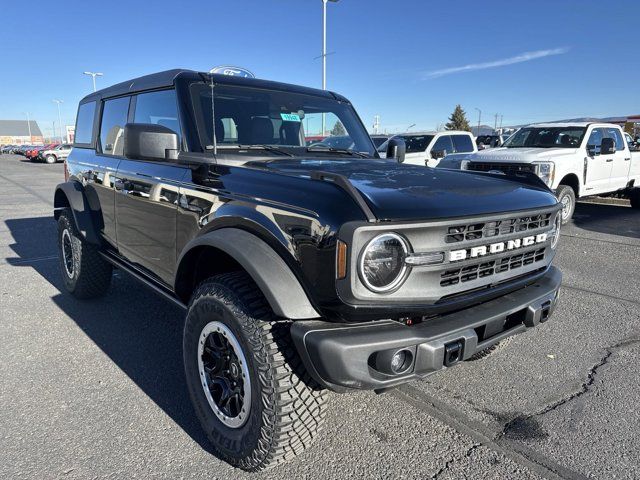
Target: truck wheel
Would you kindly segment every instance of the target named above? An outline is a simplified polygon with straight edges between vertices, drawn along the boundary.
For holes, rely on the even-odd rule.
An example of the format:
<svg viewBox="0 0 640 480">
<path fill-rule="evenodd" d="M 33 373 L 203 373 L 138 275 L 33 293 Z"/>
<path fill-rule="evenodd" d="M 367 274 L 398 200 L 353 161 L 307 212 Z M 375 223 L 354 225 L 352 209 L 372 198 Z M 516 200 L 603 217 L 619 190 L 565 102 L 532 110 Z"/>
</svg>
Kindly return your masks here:
<svg viewBox="0 0 640 480">
<path fill-rule="evenodd" d="M 45 159 L 46 163 L 51 164 L 56 163 L 57 160 L 55 156 L 53 155 L 47 155 Z"/>
<path fill-rule="evenodd" d="M 575 209 L 576 200 L 575 193 L 572 187 L 565 185 L 560 185 L 556 191 L 556 195 L 559 201 L 562 205 L 562 225 L 567 224 L 572 217 Z"/>
<path fill-rule="evenodd" d="M 475 361 L 480 360 L 486 358 L 503 349 L 509 345 L 512 341 L 514 337 L 510 336 L 491 346 L 475 354 L 468 359 L 471 361 Z"/>
<path fill-rule="evenodd" d="M 232 465 L 248 471 L 256 471 L 271 467 L 291 459 L 307 448 L 320 429 L 324 416 L 328 393 L 317 385 L 305 370 L 290 337 L 290 320 L 277 321 L 262 294 L 245 272 L 234 272 L 216 276 L 202 282 L 192 297 L 184 327 L 183 350 L 187 386 L 198 418 L 214 448 L 215 454 Z"/>
<path fill-rule="evenodd" d="M 632 189 L 629 196 L 631 207 L 635 209 L 640 209 L 640 187 L 637 187 Z"/>
<path fill-rule="evenodd" d="M 84 240 L 76 228 L 72 213 L 68 208 L 61 212 L 58 221 L 58 242 L 60 269 L 66 289 L 77 298 L 86 299 L 98 297 L 104 294 L 109 287 L 112 275 L 112 266 L 100 256 L 98 248 Z"/>
</svg>

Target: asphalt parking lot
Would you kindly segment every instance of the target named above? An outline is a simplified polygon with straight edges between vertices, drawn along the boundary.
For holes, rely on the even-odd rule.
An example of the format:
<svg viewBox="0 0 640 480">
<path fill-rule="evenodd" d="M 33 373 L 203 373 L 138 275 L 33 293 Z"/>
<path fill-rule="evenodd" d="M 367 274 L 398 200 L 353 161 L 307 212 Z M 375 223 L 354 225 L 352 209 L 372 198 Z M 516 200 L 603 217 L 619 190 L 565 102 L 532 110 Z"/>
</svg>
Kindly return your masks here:
<svg viewBox="0 0 640 480">
<path fill-rule="evenodd" d="M 119 273 L 106 298 L 82 303 L 61 292 L 51 204 L 55 185 L 63 180 L 63 165 L 34 164 L 14 155 L 0 155 L 0 478 L 343 478 L 350 476 L 405 478 L 640 478 L 640 381 L 636 363 L 640 350 L 640 212 L 621 206 L 579 203 L 572 224 L 564 229 L 556 262 L 564 274 L 561 302 L 551 322 L 516 338 L 509 346 L 485 360 L 463 365 L 380 396 L 368 392 L 333 396 L 325 428 L 313 447 L 292 463 L 261 474 L 250 475 L 234 469 L 211 455 L 188 400 L 182 369 L 181 340 L 183 313 Z"/>
</svg>

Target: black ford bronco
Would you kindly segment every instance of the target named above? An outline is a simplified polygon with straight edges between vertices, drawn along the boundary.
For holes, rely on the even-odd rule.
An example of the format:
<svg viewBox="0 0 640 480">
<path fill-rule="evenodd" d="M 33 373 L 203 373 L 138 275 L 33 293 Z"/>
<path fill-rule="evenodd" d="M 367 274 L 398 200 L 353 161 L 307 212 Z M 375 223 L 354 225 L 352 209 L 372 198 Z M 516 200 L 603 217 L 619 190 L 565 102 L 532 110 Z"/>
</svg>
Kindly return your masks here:
<svg viewBox="0 0 640 480">
<path fill-rule="evenodd" d="M 323 419 L 328 391 L 345 392 L 354 389 L 384 390 L 487 353 L 501 341 L 548 320 L 556 304 L 562 274 L 551 265 L 559 237 L 559 206 L 554 195 L 533 175 L 510 176 L 403 165 L 403 140 L 390 139 L 387 159 L 381 159 L 350 101 L 336 93 L 260 80 L 173 69 L 122 83 L 86 96 L 79 104 L 74 147 L 65 164 L 65 182 L 56 187 L 55 202 L 61 269 L 67 291 L 82 299 L 100 296 L 107 290 L 116 267 L 186 310 L 183 351 L 188 390 L 197 415 L 218 456 L 245 470 L 260 470 L 296 456 L 315 438 Z M 327 129 L 341 134 L 338 142 L 323 137 Z"/>
</svg>

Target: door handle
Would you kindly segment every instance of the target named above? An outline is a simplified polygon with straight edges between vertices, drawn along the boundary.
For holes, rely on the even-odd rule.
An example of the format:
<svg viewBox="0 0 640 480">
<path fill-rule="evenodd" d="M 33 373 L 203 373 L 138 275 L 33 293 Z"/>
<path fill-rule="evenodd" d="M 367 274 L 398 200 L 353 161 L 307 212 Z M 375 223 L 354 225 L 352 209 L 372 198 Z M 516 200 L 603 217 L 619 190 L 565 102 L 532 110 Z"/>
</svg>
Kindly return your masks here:
<svg viewBox="0 0 640 480">
<path fill-rule="evenodd" d="M 611 157 L 610 159 L 606 159 L 606 161 L 607 163 L 612 162 L 613 162 L 613 160 Z"/>
<path fill-rule="evenodd" d="M 624 158 L 624 161 L 630 161 L 631 159 L 631 157 L 627 158 Z"/>
</svg>

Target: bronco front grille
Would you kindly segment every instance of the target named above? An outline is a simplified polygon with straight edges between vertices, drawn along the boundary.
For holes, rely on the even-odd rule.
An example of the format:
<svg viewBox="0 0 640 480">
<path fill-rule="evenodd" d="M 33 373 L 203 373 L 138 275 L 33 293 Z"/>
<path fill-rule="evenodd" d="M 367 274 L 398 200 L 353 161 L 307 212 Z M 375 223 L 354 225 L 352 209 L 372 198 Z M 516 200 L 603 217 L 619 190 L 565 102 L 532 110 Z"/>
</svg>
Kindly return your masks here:
<svg viewBox="0 0 640 480">
<path fill-rule="evenodd" d="M 475 240 L 483 238 L 491 238 L 508 234 L 529 231 L 550 226 L 551 217 L 551 213 L 545 213 L 536 215 L 519 217 L 502 220 L 459 225 L 449 227 L 445 236 L 445 243 L 455 243 L 467 240 Z"/>
<path fill-rule="evenodd" d="M 504 272 L 542 261 L 545 256 L 545 248 L 538 249 L 498 259 L 447 270 L 441 274 L 440 287 L 447 287 Z"/>
<path fill-rule="evenodd" d="M 512 174 L 523 173 L 521 172 L 535 173 L 535 165 L 532 164 L 506 163 L 476 162 L 469 162 L 467 165 L 467 170 L 484 172 L 495 171 L 499 171 L 508 175 Z"/>
</svg>

